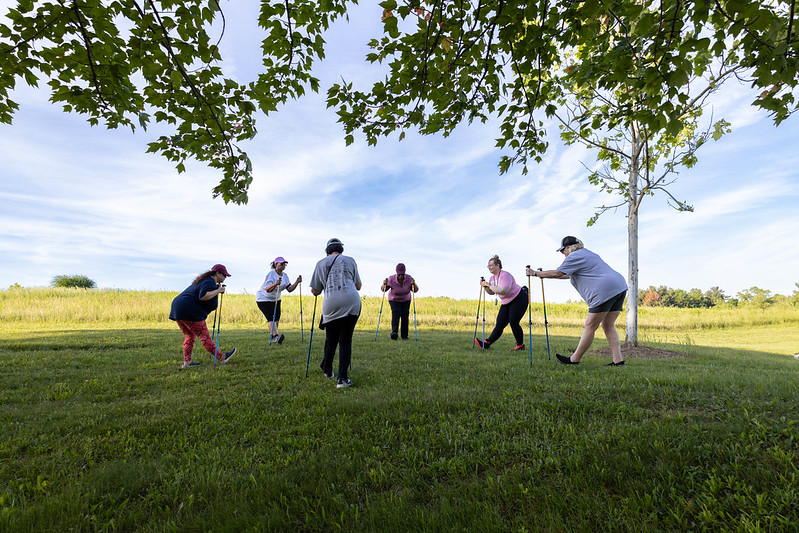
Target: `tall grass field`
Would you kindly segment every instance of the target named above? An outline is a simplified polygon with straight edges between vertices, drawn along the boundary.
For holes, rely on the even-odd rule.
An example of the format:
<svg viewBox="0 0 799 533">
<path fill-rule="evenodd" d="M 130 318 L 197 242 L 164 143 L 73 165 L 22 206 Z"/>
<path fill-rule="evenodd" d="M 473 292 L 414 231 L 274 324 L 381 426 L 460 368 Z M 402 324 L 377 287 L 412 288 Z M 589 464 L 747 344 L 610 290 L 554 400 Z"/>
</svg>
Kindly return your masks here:
<svg viewBox="0 0 799 533">
<path fill-rule="evenodd" d="M 482 336 L 483 314 L 476 301 L 420 297 L 411 313 L 410 341 L 389 340 L 391 309 L 378 298 L 366 298 L 353 342 L 352 388 L 338 390 L 319 368 L 325 332 L 313 329 L 308 378 L 306 374 L 312 323 L 320 320 L 321 300 L 293 295 L 285 296 L 281 330 L 287 337 L 282 345 L 269 345 L 265 322 L 251 295 L 225 294 L 219 314 L 221 349 L 239 349 L 228 364 L 214 364 L 198 341 L 193 354 L 202 366 L 179 371 L 183 335 L 167 317 L 173 292 L 14 288 L 0 292 L 0 531 L 796 531 L 799 520 L 799 364 L 799 311 L 796 307 L 683 309 L 643 308 L 639 316 L 639 340 L 647 349 L 625 349 L 626 367 L 609 367 L 602 330 L 581 365 L 560 366 L 553 355 L 575 349 L 587 310 L 584 304 L 548 304 L 546 328 L 540 300 L 531 305 L 531 322 L 523 318 L 526 344 L 532 331 L 532 351 L 514 352 L 510 330 L 484 353 L 471 345 L 475 327 Z M 497 308 L 490 300 L 485 310 L 486 335 L 492 330 Z"/>
</svg>

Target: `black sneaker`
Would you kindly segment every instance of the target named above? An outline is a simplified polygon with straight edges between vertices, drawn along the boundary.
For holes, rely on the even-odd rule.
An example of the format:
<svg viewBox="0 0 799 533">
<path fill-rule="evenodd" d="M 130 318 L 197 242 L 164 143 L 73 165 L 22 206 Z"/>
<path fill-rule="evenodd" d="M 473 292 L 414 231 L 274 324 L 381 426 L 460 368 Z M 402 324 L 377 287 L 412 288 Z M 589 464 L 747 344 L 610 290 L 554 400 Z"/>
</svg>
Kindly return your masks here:
<svg viewBox="0 0 799 533">
<path fill-rule="evenodd" d="M 346 388 L 352 386 L 353 383 L 351 379 L 347 378 L 343 379 L 339 378 L 337 382 L 337 388 Z"/>
<path fill-rule="evenodd" d="M 398 338 L 398 334 L 396 332 L 392 332 L 390 336 L 391 339 L 393 340 L 397 340 Z"/>
<path fill-rule="evenodd" d="M 222 359 L 221 363 L 227 363 L 234 354 L 235 354 L 237 350 L 238 349 L 234 348 L 233 349 L 224 354 L 224 356 Z"/>
<path fill-rule="evenodd" d="M 570 356 L 565 356 L 556 353 L 556 357 L 557 359 L 560 363 L 570 365 L 568 364 L 575 365 L 580 363 L 578 362 L 573 362 L 570 358 Z"/>
<path fill-rule="evenodd" d="M 282 344 L 282 343 L 285 338 L 286 337 L 282 334 L 279 334 L 279 335 L 276 341 L 278 344 Z"/>
<path fill-rule="evenodd" d="M 478 338 L 475 337 L 474 342 L 479 347 L 484 350 L 489 348 L 490 344 L 488 341 L 483 341 Z"/>
<path fill-rule="evenodd" d="M 184 362 L 181 368 L 185 368 L 196 367 L 201 365 L 201 362 L 195 361 L 187 361 L 189 362 Z"/>
<path fill-rule="evenodd" d="M 335 376 L 334 372 L 332 370 L 329 374 L 323 371 L 324 376 L 327 378 L 334 378 Z"/>
<path fill-rule="evenodd" d="M 625 361 L 624 360 L 620 361 L 622 362 L 616 363 L 612 361 L 606 365 L 604 366 L 623 366 L 625 365 Z"/>
</svg>

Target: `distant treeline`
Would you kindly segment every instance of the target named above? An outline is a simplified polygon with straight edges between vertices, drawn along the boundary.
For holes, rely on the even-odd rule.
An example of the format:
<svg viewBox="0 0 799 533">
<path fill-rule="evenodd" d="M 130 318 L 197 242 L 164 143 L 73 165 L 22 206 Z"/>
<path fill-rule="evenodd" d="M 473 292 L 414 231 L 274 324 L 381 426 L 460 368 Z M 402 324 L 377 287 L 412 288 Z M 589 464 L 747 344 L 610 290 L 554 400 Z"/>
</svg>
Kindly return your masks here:
<svg viewBox="0 0 799 533">
<path fill-rule="evenodd" d="M 749 305 L 763 308 L 775 305 L 790 305 L 799 306 L 799 283 L 794 283 L 797 288 L 790 296 L 774 294 L 770 291 L 755 286 L 737 293 L 735 297 L 728 296 L 718 287 L 713 287 L 703 293 L 700 289 L 694 288 L 689 291 L 662 286 L 657 287 L 653 286 L 639 292 L 639 305 L 645 307 L 709 308 L 716 306 L 727 306 L 734 307 L 742 305 Z"/>
</svg>

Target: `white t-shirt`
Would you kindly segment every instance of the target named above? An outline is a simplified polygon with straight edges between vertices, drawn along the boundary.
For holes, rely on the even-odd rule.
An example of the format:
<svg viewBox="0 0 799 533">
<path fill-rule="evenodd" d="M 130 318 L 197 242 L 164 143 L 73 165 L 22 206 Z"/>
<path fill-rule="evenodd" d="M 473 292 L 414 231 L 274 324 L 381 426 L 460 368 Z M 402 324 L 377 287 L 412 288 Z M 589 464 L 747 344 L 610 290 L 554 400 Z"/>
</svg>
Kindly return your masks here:
<svg viewBox="0 0 799 533">
<path fill-rule="evenodd" d="M 275 270 L 271 270 L 267 275 L 262 285 L 256 293 L 256 302 L 275 302 L 278 297 L 278 290 L 274 290 L 271 292 L 266 292 L 266 287 L 270 286 L 276 282 L 277 282 L 280 277 Z M 281 292 L 291 285 L 288 275 L 284 272 L 282 275 L 282 279 L 280 287 Z"/>
</svg>

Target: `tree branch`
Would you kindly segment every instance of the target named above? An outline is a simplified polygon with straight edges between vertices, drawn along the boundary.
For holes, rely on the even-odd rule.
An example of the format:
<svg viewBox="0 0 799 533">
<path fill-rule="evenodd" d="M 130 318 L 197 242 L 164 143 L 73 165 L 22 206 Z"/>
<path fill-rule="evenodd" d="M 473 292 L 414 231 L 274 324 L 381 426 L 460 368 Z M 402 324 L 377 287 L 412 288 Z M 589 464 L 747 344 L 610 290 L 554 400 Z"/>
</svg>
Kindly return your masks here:
<svg viewBox="0 0 799 533">
<path fill-rule="evenodd" d="M 145 0 L 149 4 L 158 23 L 160 29 L 164 38 L 164 47 L 173 64 L 189 87 L 192 93 L 195 97 L 209 112 L 213 121 L 217 125 L 229 152 L 230 156 L 234 157 L 234 151 L 232 143 L 225 130 L 219 118 L 211 105 L 197 88 L 182 65 L 177 59 L 171 45 L 171 40 L 160 16 L 152 0 Z M 140 6 L 134 2 L 136 8 L 144 18 L 144 13 Z M 206 125 L 206 130 L 211 137 L 215 136 Z"/>
<path fill-rule="evenodd" d="M 77 1 L 74 1 L 71 8 L 75 15 L 76 19 L 76 24 L 80 32 L 84 42 L 86 50 L 88 63 L 91 72 L 93 84 L 98 98 L 104 109 L 110 107 L 103 95 L 95 67 L 91 47 L 92 42 L 86 30 L 84 20 Z M 58 0 L 62 7 L 66 9 L 62 0 Z"/>
<path fill-rule="evenodd" d="M 616 154 L 626 159 L 630 159 L 630 156 L 619 150 L 597 142 L 587 138 L 582 135 L 576 130 L 556 112 L 554 115 L 561 123 L 564 127 L 579 137 L 582 142 L 600 149 L 607 150 Z"/>
</svg>

